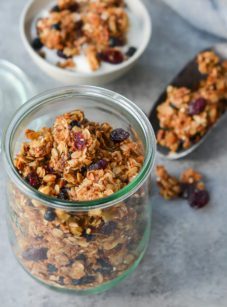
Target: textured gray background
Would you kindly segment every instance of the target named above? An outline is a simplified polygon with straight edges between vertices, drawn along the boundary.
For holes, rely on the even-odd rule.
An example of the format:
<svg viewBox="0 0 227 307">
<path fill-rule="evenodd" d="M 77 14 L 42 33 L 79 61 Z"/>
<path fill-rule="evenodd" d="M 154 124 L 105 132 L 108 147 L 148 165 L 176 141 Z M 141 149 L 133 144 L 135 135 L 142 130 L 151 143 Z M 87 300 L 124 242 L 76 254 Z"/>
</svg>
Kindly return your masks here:
<svg viewBox="0 0 227 307">
<path fill-rule="evenodd" d="M 7 240 L 7 235 L 4 214 L 5 201 L 1 191 L 0 222 L 0 306 L 9 307 L 57 307 L 61 306 L 110 307 L 134 306 L 169 307 L 227 307 L 227 191 L 226 187 L 227 179 L 227 144 L 226 140 L 227 126 L 224 122 L 210 137 L 206 143 L 188 158 L 177 162 L 165 162 L 172 171 L 177 174 L 186 166 L 194 166 L 206 175 L 207 184 L 212 196 L 210 204 L 206 209 L 199 211 L 192 210 L 185 202 L 180 201 L 169 203 L 162 200 L 155 190 L 153 200 L 153 213 L 152 236 L 149 248 L 143 261 L 134 274 L 117 287 L 106 293 L 94 296 L 82 297 L 54 292 L 49 290 L 33 281 L 17 264 L 11 253 Z M 121 93 L 134 101 L 147 112 L 151 107 L 153 102 L 166 84 L 188 59 L 201 49 L 215 43 L 219 40 L 198 31 L 186 23 L 159 0 L 145 0 L 153 19 L 154 30 L 150 46 L 136 67 L 127 76 L 106 87 Z M 20 40 L 18 27 L 19 15 L 27 0 L 0 0 L 0 31 L 1 35 L 0 52 L 0 57 L 10 60 L 21 67 L 35 83 L 39 90 L 55 87 L 59 84 L 45 76 L 33 63 L 26 53 Z M 0 165 L 0 188 L 3 189 L 3 180 L 2 165 Z"/>
</svg>

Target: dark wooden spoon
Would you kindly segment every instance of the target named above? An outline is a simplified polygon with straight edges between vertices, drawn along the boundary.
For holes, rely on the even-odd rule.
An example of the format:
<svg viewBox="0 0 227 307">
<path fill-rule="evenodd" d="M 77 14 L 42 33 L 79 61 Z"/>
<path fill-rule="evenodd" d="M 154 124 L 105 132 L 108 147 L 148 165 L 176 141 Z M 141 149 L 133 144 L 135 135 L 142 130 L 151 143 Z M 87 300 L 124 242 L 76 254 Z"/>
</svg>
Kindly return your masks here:
<svg viewBox="0 0 227 307">
<path fill-rule="evenodd" d="M 198 70 L 198 66 L 196 62 L 197 54 L 180 72 L 169 84 L 178 87 L 182 87 L 182 86 L 190 88 L 192 90 L 196 90 L 200 81 L 205 77 L 200 74 Z M 225 116 L 221 116 L 221 117 L 214 126 L 211 127 L 208 131 L 201 139 L 199 142 L 193 144 L 190 148 L 186 149 L 181 149 L 175 153 L 171 153 L 169 149 L 157 144 L 157 150 L 159 154 L 171 160 L 179 159 L 186 156 L 191 153 L 202 144 L 213 130 L 213 129 L 217 127 L 220 121 Z M 159 123 L 157 116 L 157 106 L 164 102 L 166 99 L 166 90 L 161 93 L 159 97 L 154 104 L 150 113 L 149 118 L 154 130 L 156 136 L 160 128 Z M 213 50 L 223 61 L 223 59 L 227 60 L 227 43 L 221 43 L 223 44 L 218 44 L 214 46 L 202 51 Z"/>
</svg>

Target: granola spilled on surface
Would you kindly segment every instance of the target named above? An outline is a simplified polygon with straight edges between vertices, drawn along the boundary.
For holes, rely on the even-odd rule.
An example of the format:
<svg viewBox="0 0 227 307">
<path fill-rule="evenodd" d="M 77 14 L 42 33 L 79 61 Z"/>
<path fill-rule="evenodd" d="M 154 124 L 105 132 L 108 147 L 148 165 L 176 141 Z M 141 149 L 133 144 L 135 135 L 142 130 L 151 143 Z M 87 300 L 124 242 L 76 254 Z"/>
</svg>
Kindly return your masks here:
<svg viewBox="0 0 227 307">
<path fill-rule="evenodd" d="M 45 194 L 62 199 L 74 201 L 87 201 L 106 197 L 118 191 L 130 183 L 139 172 L 143 163 L 143 155 L 141 143 L 132 141 L 129 137 L 129 133 L 120 128 L 114 129 L 107 123 L 100 124 L 95 122 L 91 122 L 86 119 L 82 111 L 77 110 L 72 112 L 58 116 L 51 128 L 43 128 L 38 131 L 26 130 L 25 134 L 29 141 L 22 144 L 21 151 L 16 157 L 14 163 L 16 168 L 22 177 L 33 187 Z"/>
<path fill-rule="evenodd" d="M 11 182 L 9 189 L 9 210 L 11 233 L 11 240 L 14 252 L 25 269 L 32 275 L 48 285 L 67 289 L 82 290 L 93 289 L 114 279 L 128 271 L 144 251 L 148 238 L 147 233 L 150 223 L 150 209 L 148 205 L 148 188 L 146 184 L 126 200 L 107 208 L 78 211 L 49 208 L 40 201 L 30 198 Z M 26 130 L 26 136 L 30 141 L 23 144 L 20 152 L 15 159 L 15 166 L 23 178 L 34 188 L 45 194 L 65 200 L 92 200 L 110 195 L 128 184 L 139 172 L 144 160 L 141 143 L 132 141 L 128 132 L 120 128 L 114 129 L 107 123 L 100 124 L 88 121 L 82 112 L 78 110 L 58 116 L 51 128 L 43 128 L 38 131 Z"/>
<path fill-rule="evenodd" d="M 156 168 L 157 183 L 159 187 L 160 191 L 160 195 L 164 197 L 166 200 L 170 200 L 181 197 L 188 200 L 190 206 L 198 209 L 203 207 L 207 205 L 209 201 L 209 194 L 205 187 L 205 185 L 202 179 L 202 175 L 196 171 L 191 168 L 187 169 L 181 174 L 179 179 L 170 175 L 166 169 L 163 165 L 158 165 Z"/>
<path fill-rule="evenodd" d="M 136 48 L 132 47 L 125 53 L 122 52 L 122 47 L 127 45 L 127 35 L 129 27 L 129 20 L 124 0 L 58 0 L 57 5 L 51 8 L 47 16 L 38 19 L 36 26 L 37 36 L 32 43 L 33 48 L 40 52 L 43 46 L 50 50 L 55 50 L 59 60 L 56 65 L 62 68 L 74 68 L 77 64 L 72 58 L 83 54 L 86 58 L 92 71 L 97 71 L 100 67 L 102 62 L 106 62 L 112 64 L 119 64 L 131 57 L 136 52 Z"/>
<path fill-rule="evenodd" d="M 205 133 L 212 127 L 226 110 L 227 88 L 227 61 L 221 62 L 217 55 L 211 51 L 207 51 L 198 55 L 197 59 L 198 67 L 200 73 L 206 75 L 200 83 L 197 90 L 193 91 L 185 87 L 178 87 L 169 86 L 167 89 L 167 95 L 166 99 L 157 109 L 157 114 L 159 121 L 160 128 L 157 134 L 157 140 L 160 145 L 167 148 L 172 152 L 176 152 L 182 148 L 187 149 L 202 138 Z"/>
</svg>

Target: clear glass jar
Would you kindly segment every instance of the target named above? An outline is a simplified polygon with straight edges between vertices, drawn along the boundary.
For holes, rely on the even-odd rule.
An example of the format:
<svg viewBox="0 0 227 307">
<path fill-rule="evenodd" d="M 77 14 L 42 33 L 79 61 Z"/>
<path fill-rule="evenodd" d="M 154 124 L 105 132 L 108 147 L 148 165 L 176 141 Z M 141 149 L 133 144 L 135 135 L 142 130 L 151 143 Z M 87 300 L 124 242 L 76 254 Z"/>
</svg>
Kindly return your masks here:
<svg viewBox="0 0 227 307">
<path fill-rule="evenodd" d="M 20 108 L 8 127 L 3 140 L 3 157 L 8 176 L 7 188 L 8 198 L 8 220 L 11 244 L 16 257 L 25 270 L 36 279 L 47 285 L 60 289 L 72 290 L 78 293 L 97 293 L 108 289 L 115 285 L 135 269 L 142 258 L 148 244 L 151 225 L 150 176 L 154 161 L 155 151 L 155 137 L 151 126 L 145 114 L 134 104 L 120 95 L 104 89 L 86 86 L 72 86 L 46 92 L 33 98 Z M 105 198 L 87 202 L 70 202 L 47 196 L 34 189 L 21 178 L 13 164 L 13 160 L 20 147 L 21 143 L 25 141 L 24 130 L 28 128 L 35 130 L 45 126 L 51 126 L 56 116 L 75 109 L 82 109 L 90 120 L 109 123 L 114 127 L 121 127 L 127 130 L 131 130 L 134 136 L 140 140 L 143 147 L 145 157 L 143 166 L 138 176 L 123 189 Z M 55 218 L 49 222 L 44 219 L 44 215 L 48 208 L 52 208 Z"/>
</svg>

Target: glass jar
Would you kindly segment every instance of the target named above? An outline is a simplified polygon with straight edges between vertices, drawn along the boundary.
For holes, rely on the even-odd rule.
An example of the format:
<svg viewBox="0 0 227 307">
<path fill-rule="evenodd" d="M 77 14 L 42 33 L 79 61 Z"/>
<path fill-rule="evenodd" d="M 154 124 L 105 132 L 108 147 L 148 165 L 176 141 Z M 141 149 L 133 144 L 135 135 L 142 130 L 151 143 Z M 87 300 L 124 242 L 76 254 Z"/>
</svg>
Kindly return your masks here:
<svg viewBox="0 0 227 307">
<path fill-rule="evenodd" d="M 104 89 L 86 86 L 72 86 L 49 91 L 35 97 L 22 106 L 12 120 L 5 134 L 3 141 L 3 156 L 8 177 L 7 182 L 8 204 L 8 220 L 11 245 L 16 256 L 22 266 L 31 276 L 49 286 L 60 289 L 72 290 L 78 293 L 97 293 L 108 289 L 115 285 L 135 269 L 142 258 L 148 244 L 151 226 L 150 175 L 154 163 L 155 149 L 155 137 L 149 121 L 144 113 L 132 102 L 118 94 Z M 131 132 L 135 139 L 139 139 L 144 152 L 144 163 L 140 172 L 126 187 L 108 197 L 97 200 L 85 202 L 70 202 L 47 196 L 34 189 L 21 178 L 13 164 L 14 157 L 19 152 L 20 146 L 25 140 L 24 133 L 25 129 L 37 130 L 45 126 L 51 126 L 56 116 L 77 109 L 82 109 L 91 121 L 110 123 L 114 128 L 121 127 Z M 54 215 L 48 221 L 43 217 L 48 210 Z"/>
</svg>

